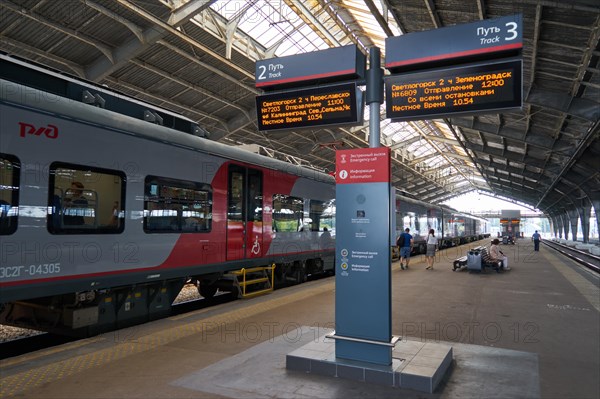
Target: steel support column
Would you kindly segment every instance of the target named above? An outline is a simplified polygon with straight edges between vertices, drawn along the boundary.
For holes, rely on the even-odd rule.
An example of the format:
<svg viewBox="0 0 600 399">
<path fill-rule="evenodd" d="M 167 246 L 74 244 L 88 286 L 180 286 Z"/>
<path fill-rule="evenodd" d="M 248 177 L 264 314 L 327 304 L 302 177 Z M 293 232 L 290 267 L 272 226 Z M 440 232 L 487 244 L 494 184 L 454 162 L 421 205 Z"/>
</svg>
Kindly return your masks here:
<svg viewBox="0 0 600 399">
<path fill-rule="evenodd" d="M 581 220 L 582 228 L 583 242 L 588 244 L 589 240 L 590 228 L 590 223 L 591 205 L 584 205 L 577 208 Z"/>
<path fill-rule="evenodd" d="M 568 216 L 570 223 L 571 230 L 572 236 L 573 241 L 577 241 L 578 226 L 579 214 L 577 210 L 578 209 L 572 209 L 567 211 Z"/>
<path fill-rule="evenodd" d="M 596 199 L 591 201 L 595 211 L 597 227 L 597 230 L 600 234 L 600 199 Z"/>
<path fill-rule="evenodd" d="M 555 233 L 555 236 L 559 236 L 557 237 L 561 239 L 563 238 L 563 221 L 561 215 L 556 215 L 555 218 L 555 222 L 557 233 Z"/>
<path fill-rule="evenodd" d="M 560 216 L 562 221 L 563 227 L 564 237 L 567 241 L 569 238 L 568 239 L 569 233 L 569 217 L 568 213 L 565 212 Z"/>
</svg>

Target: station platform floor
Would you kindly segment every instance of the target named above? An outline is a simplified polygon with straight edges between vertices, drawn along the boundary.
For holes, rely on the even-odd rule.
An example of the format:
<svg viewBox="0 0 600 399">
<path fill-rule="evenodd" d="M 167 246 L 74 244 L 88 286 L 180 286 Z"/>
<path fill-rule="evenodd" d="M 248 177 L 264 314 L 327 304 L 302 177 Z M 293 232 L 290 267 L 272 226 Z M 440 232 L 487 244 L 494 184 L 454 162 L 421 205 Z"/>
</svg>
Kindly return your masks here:
<svg viewBox="0 0 600 399">
<path fill-rule="evenodd" d="M 468 248 L 490 241 L 474 243 L 438 252 L 433 270 L 426 270 L 423 256 L 413 257 L 408 270 L 400 270 L 398 261 L 392 264 L 392 332 L 406 340 L 447 343 L 453 347 L 453 365 L 433 394 L 286 370 L 285 356 L 305 343 L 319 339 L 333 327 L 335 278 L 322 278 L 252 299 L 236 301 L 4 360 L 0 364 L 0 398 L 325 398 L 550 398 L 597 399 L 600 395 L 600 288 L 598 276 L 582 269 L 572 261 L 544 246 L 536 253 L 530 240 L 522 239 L 515 245 L 501 247 L 509 259 L 511 270 L 503 272 L 469 273 L 465 271 L 452 271 L 452 261 L 465 254 Z"/>
</svg>

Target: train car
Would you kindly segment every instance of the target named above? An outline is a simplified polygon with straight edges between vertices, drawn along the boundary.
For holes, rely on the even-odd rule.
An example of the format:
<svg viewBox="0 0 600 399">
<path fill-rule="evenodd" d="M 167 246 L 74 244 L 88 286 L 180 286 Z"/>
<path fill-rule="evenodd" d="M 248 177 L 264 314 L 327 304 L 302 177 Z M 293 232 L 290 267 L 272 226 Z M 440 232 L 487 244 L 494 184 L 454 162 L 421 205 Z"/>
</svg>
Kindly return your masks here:
<svg viewBox="0 0 600 399">
<path fill-rule="evenodd" d="M 429 229 L 433 228 L 437 232 L 441 232 L 442 210 L 439 206 L 434 205 L 407 197 L 396 190 L 394 198 L 395 226 L 395 237 L 392 243 L 395 243 L 398 236 L 407 228 L 409 228 L 414 241 L 413 253 L 424 253 L 426 249 L 426 240 Z"/>
<path fill-rule="evenodd" d="M 3 55 L 0 59 L 0 217 L 0 323 L 60 333 L 88 335 L 164 316 L 170 312 L 171 304 L 186 281 L 196 282 L 203 297 L 213 296 L 226 273 L 244 268 L 275 265 L 275 276 L 279 282 L 303 282 L 309 274 L 334 271 L 335 183 L 331 176 L 214 142 L 198 136 L 203 130 L 191 120 L 82 81 Z"/>
<path fill-rule="evenodd" d="M 434 229 L 438 238 L 440 249 L 459 245 L 489 237 L 487 220 L 465 213 L 458 212 L 450 207 L 432 204 L 411 198 L 396 189 L 394 196 L 394 214 L 393 218 L 395 237 L 392 243 L 396 243 L 396 238 L 403 232 L 405 228 L 409 228 L 414 241 L 413 254 L 421 254 L 426 252 L 426 242 L 428 231 Z"/>
<path fill-rule="evenodd" d="M 467 213 L 457 211 L 448 207 L 444 207 L 444 236 L 443 238 L 445 247 L 461 245 L 487 237 L 489 237 L 488 224 L 487 220 Z"/>
</svg>

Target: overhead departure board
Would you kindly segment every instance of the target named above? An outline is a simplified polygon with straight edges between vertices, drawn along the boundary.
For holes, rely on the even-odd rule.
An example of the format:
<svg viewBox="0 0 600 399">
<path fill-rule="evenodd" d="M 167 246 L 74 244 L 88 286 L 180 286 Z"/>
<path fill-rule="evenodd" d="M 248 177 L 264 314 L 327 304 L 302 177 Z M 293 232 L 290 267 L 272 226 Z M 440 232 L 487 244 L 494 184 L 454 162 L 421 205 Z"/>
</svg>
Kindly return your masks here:
<svg viewBox="0 0 600 399">
<path fill-rule="evenodd" d="M 396 120 L 411 120 L 443 117 L 458 113 L 473 113 L 522 107 L 522 60 L 513 60 L 512 61 L 471 65 L 453 68 L 431 70 L 424 72 L 399 74 L 386 78 L 385 83 L 386 89 L 386 109 L 387 117 Z"/>
<path fill-rule="evenodd" d="M 362 109 L 359 110 L 359 104 L 356 83 L 350 83 L 317 87 L 256 96 L 258 127 L 260 131 L 301 128 L 309 128 L 327 125 L 352 124 L 358 123 L 362 116 Z"/>
</svg>

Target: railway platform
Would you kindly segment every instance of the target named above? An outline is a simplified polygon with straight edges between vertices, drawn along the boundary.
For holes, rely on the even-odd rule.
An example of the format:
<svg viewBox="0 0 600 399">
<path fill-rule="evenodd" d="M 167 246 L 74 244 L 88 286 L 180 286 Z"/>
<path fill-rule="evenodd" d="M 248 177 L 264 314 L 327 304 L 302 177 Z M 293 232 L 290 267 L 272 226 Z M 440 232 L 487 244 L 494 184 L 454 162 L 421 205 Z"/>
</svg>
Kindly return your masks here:
<svg viewBox="0 0 600 399">
<path fill-rule="evenodd" d="M 232 302 L 4 360 L 0 364 L 1 398 L 32 398 L 342 398 L 590 398 L 600 398 L 600 288 L 598 275 L 580 267 L 573 261 L 543 246 L 535 253 L 531 241 L 522 238 L 514 245 L 501 247 L 510 262 L 511 270 L 505 272 L 470 273 L 466 271 L 453 271 L 452 262 L 471 247 L 490 243 L 482 241 L 438 252 L 433 270 L 425 270 L 426 264 L 423 256 L 413 257 L 408 270 L 400 270 L 399 263 L 392 264 L 393 334 L 403 338 L 397 345 L 409 342 L 437 342 L 452 345 L 453 365 L 433 394 L 423 392 L 286 370 L 286 355 L 312 341 L 319 340 L 333 328 L 335 278 L 325 278 L 273 292 L 269 295 Z"/>
</svg>

